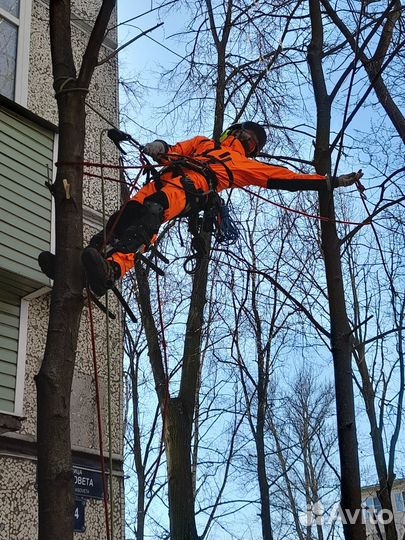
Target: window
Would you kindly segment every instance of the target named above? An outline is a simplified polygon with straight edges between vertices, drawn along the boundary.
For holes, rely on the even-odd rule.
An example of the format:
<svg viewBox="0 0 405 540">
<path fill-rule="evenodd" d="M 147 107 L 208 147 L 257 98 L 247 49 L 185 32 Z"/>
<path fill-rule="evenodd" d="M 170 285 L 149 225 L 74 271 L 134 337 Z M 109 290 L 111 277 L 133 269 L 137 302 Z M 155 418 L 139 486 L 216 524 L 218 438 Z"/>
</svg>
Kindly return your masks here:
<svg viewBox="0 0 405 540">
<path fill-rule="evenodd" d="M 397 512 L 405 512 L 405 493 L 403 490 L 402 492 L 398 492 L 394 493 L 395 504 Z"/>
<path fill-rule="evenodd" d="M 0 94 L 25 106 L 27 99 L 29 48 L 30 22 L 31 12 L 31 0 L 0 0 Z"/>
<path fill-rule="evenodd" d="M 376 513 L 378 514 L 380 513 L 382 509 L 380 499 L 379 501 L 378 497 L 373 497 L 373 506 Z"/>
<path fill-rule="evenodd" d="M 365 518 L 367 522 L 372 522 L 376 516 L 380 513 L 382 508 L 379 500 L 378 497 L 374 496 L 368 496 L 364 502 L 364 512 Z"/>
</svg>

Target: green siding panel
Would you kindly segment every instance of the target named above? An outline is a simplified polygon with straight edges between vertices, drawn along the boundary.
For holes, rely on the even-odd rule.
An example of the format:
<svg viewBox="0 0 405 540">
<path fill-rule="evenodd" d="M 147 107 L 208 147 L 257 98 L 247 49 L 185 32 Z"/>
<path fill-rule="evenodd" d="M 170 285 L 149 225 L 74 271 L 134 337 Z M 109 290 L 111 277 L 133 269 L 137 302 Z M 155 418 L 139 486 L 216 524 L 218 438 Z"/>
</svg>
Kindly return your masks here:
<svg viewBox="0 0 405 540">
<path fill-rule="evenodd" d="M 3 362 L 2 367 L 2 372 L 7 375 L 12 375 L 10 376 L 16 377 L 17 371 L 17 366 L 11 362 Z"/>
<path fill-rule="evenodd" d="M 14 403 L 15 402 L 11 401 L 4 400 L 0 398 L 0 411 L 7 412 L 14 412 Z"/>
<path fill-rule="evenodd" d="M 35 165 L 31 162 L 20 163 L 12 159 L 7 155 L 1 154 L 1 161 L 4 166 L 4 174 L 6 178 L 12 179 L 21 185 L 25 189 L 32 190 L 49 198 L 49 191 L 44 183 L 44 176 L 48 177 L 46 166 L 31 168 Z"/>
<path fill-rule="evenodd" d="M 18 338 L 18 330 L 7 324 L 7 322 L 3 323 L 1 320 L 0 325 L 0 339 L 2 339 L 3 335 L 5 338 L 12 339 L 12 340 Z"/>
<path fill-rule="evenodd" d="M 19 329 L 20 309 L 20 299 L 16 294 L 12 295 L 0 289 L 0 411 L 9 412 L 14 412 L 14 404 L 16 384 L 18 346 Z"/>
<path fill-rule="evenodd" d="M 11 294 L 14 293 L 20 297 L 44 285 L 49 285 L 49 281 L 39 270 L 37 259 L 39 253 L 50 248 L 51 234 L 51 195 L 45 185 L 53 165 L 54 133 L 0 106 L 0 251 L 2 255 L 0 262 L 0 285 Z"/>
<path fill-rule="evenodd" d="M 0 110 L 1 119 L 0 132 L 3 136 L 5 146 L 21 149 L 26 147 L 28 152 L 37 151 L 38 156 L 33 158 L 39 160 L 41 156 L 47 157 L 47 151 L 53 148 L 53 134 L 52 132 L 13 112 L 2 106 Z"/>
<path fill-rule="evenodd" d="M 47 187 L 43 186 L 42 192 L 38 193 L 38 187 L 36 183 L 30 180 L 24 181 L 24 185 L 18 183 L 19 177 L 15 174 L 9 174 L 10 178 L 6 177 L 2 179 L 2 183 L 0 187 L 2 189 L 9 194 L 9 197 L 20 197 L 23 201 L 26 200 L 28 204 L 35 204 L 42 208 L 45 212 L 49 210 L 49 204 L 50 204 Z M 9 170 L 8 173 L 13 173 L 14 171 Z"/>
<path fill-rule="evenodd" d="M 40 233 L 40 229 L 33 227 L 31 231 L 18 230 L 19 241 L 28 246 L 32 240 L 32 235 L 36 236 L 39 242 L 38 245 L 42 245 L 40 244 L 43 243 L 42 249 L 46 249 L 49 245 L 50 239 L 50 232 L 48 231 L 43 235 L 39 237 L 35 235 Z M 4 233 L 8 235 L 12 235 L 14 231 L 14 227 L 10 224 L 3 224 Z"/>
<path fill-rule="evenodd" d="M 11 392 L 15 392 L 15 387 L 16 379 L 15 377 L 8 374 L 2 373 L 1 376 L 1 383 L 2 387 L 7 389 L 11 391 Z M 12 395 L 14 394 L 9 394 Z"/>
<path fill-rule="evenodd" d="M 1 367 L 4 363 L 5 368 L 4 366 L 5 374 L 9 372 L 10 368 L 8 364 L 12 365 L 16 365 L 17 351 L 11 351 L 0 347 L 0 359 Z M 0 380 L 1 378 L 1 372 L 0 373 Z M 2 366 L 1 368 L 0 366 L 0 371 L 2 368 Z M 1 383 L 0 381 L 0 385 L 1 387 Z"/>
<path fill-rule="evenodd" d="M 13 298 L 17 293 L 21 297 L 26 296 L 34 290 L 39 288 L 44 285 L 39 282 L 35 284 L 32 278 L 30 279 L 17 274 L 6 271 L 0 268 L 0 290 L 2 291 L 3 295 L 6 294 Z"/>
<path fill-rule="evenodd" d="M 38 254 L 39 252 L 32 247 L 27 247 L 27 253 L 21 253 L 12 249 L 7 247 L 3 247 L 3 253 L 2 264 L 3 268 L 7 268 L 11 272 L 17 274 L 21 273 L 24 278 L 29 278 L 30 280 L 35 282 L 31 288 L 31 291 L 40 288 L 41 285 L 49 285 L 49 279 L 43 275 L 39 268 L 36 257 L 32 256 L 34 253 Z M 17 292 L 22 293 L 19 291 L 15 291 Z"/>
<path fill-rule="evenodd" d="M 17 218 L 17 225 L 20 230 L 27 230 L 24 226 L 28 223 L 34 227 L 46 232 L 50 229 L 50 221 L 48 220 L 46 215 L 33 213 L 38 210 L 35 204 L 31 203 L 25 199 L 17 198 L 13 199 L 7 191 L 0 187 L 0 208 L 9 214 L 7 215 L 3 214 L 4 223 L 7 223 L 10 215 Z M 26 201 L 25 207 L 22 205 Z"/>
<path fill-rule="evenodd" d="M 1 335 L 0 333 L 0 344 L 1 348 L 7 351 L 16 352 L 17 352 L 16 343 L 17 343 L 16 338 L 14 338 L 9 336 Z M 17 341 L 18 339 L 18 328 L 17 330 Z"/>
<path fill-rule="evenodd" d="M 6 400 L 10 402 L 13 402 L 15 395 L 15 390 L 11 389 L 12 388 L 3 387 L 0 383 L 0 399 L 2 399 Z"/>
</svg>

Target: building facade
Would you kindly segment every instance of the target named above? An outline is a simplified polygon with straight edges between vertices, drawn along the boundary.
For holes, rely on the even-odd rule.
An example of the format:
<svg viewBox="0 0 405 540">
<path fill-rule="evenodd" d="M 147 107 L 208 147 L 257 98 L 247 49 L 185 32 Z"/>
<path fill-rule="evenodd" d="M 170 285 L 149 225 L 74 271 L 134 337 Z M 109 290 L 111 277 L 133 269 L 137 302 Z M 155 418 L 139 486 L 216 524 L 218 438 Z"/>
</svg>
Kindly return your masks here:
<svg viewBox="0 0 405 540">
<path fill-rule="evenodd" d="M 36 397 L 35 376 L 39 371 L 45 347 L 52 282 L 41 273 L 37 263 L 38 254 L 43 250 L 53 250 L 54 234 L 53 201 L 46 184 L 53 181 L 58 144 L 57 112 L 53 89 L 49 36 L 49 0 L 0 0 L 0 350 L 0 540 L 18 540 L 37 537 L 36 444 Z M 92 358 L 88 312 L 87 307 L 83 311 L 71 400 L 72 446 L 76 495 L 75 524 L 77 538 L 84 539 L 106 538 L 100 475 L 98 431 L 95 396 L 95 378 Z M 110 455 L 112 464 L 114 538 L 123 538 L 123 482 L 122 359 L 123 355 L 121 310 L 111 297 L 110 308 L 118 317 L 109 323 L 110 369 L 107 365 L 105 315 L 94 307 L 96 342 L 103 422 L 104 447 L 111 445 Z M 106 129 L 118 123 L 118 74 L 116 57 L 96 69 L 88 97 L 86 148 L 86 161 L 115 163 L 118 157 L 115 149 L 106 136 Z M 72 39 L 77 67 L 102 0 L 74 0 L 72 4 Z M 94 177 L 84 177 L 84 242 L 102 227 L 101 208 L 101 181 Z M 114 212 L 120 205 L 119 183 L 106 181 L 106 214 Z M 101 58 L 109 56 L 117 47 L 113 19 L 100 53 Z M 111 430 L 107 424 L 107 404 L 111 410 Z"/>
<path fill-rule="evenodd" d="M 371 540 L 379 540 L 380 538 L 377 528 L 379 527 L 384 538 L 384 529 L 383 525 L 385 520 L 390 519 L 394 519 L 398 534 L 398 538 L 402 540 L 405 536 L 405 479 L 399 479 L 394 482 L 392 493 L 393 516 L 386 515 L 382 510 L 380 502 L 377 496 L 377 492 L 378 486 L 367 486 L 362 489 L 362 497 L 364 510 L 367 538 Z"/>
</svg>

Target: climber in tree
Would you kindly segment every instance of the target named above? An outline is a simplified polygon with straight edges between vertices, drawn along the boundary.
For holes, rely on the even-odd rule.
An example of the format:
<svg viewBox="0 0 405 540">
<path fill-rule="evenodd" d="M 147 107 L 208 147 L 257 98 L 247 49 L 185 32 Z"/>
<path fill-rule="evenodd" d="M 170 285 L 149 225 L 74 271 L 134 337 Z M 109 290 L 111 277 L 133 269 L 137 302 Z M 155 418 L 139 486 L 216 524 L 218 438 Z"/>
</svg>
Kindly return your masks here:
<svg viewBox="0 0 405 540">
<path fill-rule="evenodd" d="M 198 136 L 171 146 L 162 140 L 156 140 L 143 147 L 144 153 L 150 156 L 163 167 L 158 178 L 145 185 L 137 194 L 109 219 L 106 228 L 107 246 L 103 246 L 104 232 L 96 234 L 82 253 L 82 260 L 91 289 L 95 295 L 101 296 L 120 278 L 133 267 L 137 252 L 146 251 L 155 240 L 160 226 L 164 223 L 180 216 L 189 215 L 209 208 L 213 194 L 227 189 L 252 185 L 266 188 L 292 191 L 303 190 L 330 190 L 335 187 L 350 186 L 361 178 L 363 172 L 352 173 L 331 179 L 326 175 L 296 173 L 286 168 L 263 163 L 254 159 L 266 144 L 266 132 L 261 125 L 248 121 L 231 125 L 221 136 L 219 142 L 202 136 Z M 39 263 L 44 273 L 49 273 L 48 252 L 43 252 L 39 257 Z M 104 248 L 105 258 L 100 252 Z"/>
</svg>

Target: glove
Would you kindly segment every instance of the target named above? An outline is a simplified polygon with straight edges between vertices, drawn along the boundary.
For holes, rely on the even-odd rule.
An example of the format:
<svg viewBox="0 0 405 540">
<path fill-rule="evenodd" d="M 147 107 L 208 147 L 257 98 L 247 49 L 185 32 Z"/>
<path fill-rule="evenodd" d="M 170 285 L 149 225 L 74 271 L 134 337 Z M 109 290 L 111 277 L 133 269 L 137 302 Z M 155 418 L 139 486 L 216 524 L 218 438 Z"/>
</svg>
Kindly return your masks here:
<svg viewBox="0 0 405 540">
<path fill-rule="evenodd" d="M 347 187 L 352 185 L 358 182 L 363 175 L 362 169 L 357 172 L 354 172 L 336 177 L 335 180 L 335 187 Z"/>
<path fill-rule="evenodd" d="M 168 151 L 169 147 L 167 143 L 165 141 L 161 140 L 156 140 L 154 141 L 146 144 L 143 148 L 143 152 L 151 157 L 156 161 L 159 161 L 159 158 Z"/>
</svg>

